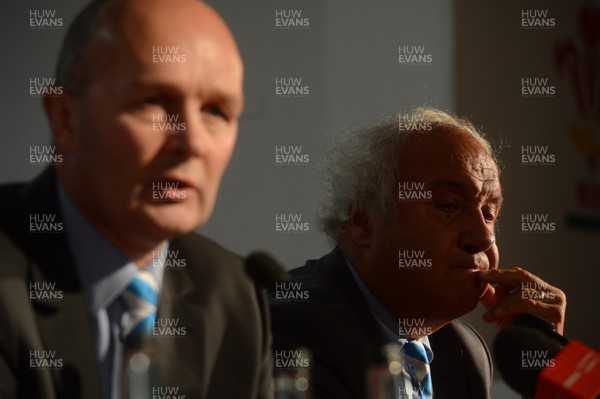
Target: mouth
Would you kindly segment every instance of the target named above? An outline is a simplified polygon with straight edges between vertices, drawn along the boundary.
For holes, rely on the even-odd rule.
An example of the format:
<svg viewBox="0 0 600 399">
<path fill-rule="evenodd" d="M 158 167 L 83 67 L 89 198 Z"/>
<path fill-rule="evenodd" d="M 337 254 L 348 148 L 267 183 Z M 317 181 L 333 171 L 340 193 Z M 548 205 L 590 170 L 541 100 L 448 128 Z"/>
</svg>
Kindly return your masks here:
<svg viewBox="0 0 600 399">
<path fill-rule="evenodd" d="M 165 202 L 170 203 L 183 201 L 189 196 L 192 191 L 196 190 L 196 186 L 191 181 L 177 177 L 167 176 L 156 180 L 152 181 L 152 200 L 156 202 Z"/>
<path fill-rule="evenodd" d="M 460 264 L 462 265 L 457 265 L 453 266 L 453 268 L 465 270 L 465 271 L 476 272 L 484 270 L 488 270 L 486 269 L 488 268 L 483 265 L 471 264 Z"/>
<path fill-rule="evenodd" d="M 174 176 L 164 176 L 154 181 L 154 183 L 161 183 L 164 185 L 169 185 L 170 187 L 174 187 L 178 189 L 190 189 L 195 188 L 194 183 L 190 180 L 185 178 Z"/>
</svg>

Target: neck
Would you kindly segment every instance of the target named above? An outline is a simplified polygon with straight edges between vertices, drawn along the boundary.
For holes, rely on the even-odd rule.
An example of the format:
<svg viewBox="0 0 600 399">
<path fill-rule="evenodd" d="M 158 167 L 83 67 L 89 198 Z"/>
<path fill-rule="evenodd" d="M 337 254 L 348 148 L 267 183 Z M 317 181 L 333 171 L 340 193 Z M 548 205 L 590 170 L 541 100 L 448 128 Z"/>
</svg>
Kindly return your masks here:
<svg viewBox="0 0 600 399">
<path fill-rule="evenodd" d="M 103 226 L 103 225 L 95 223 L 90 219 L 88 219 L 102 235 L 136 264 L 140 269 L 146 266 L 151 260 L 156 252 L 160 250 L 166 239 L 155 240 L 143 239 L 136 240 L 126 239 L 114 234 Z"/>
<path fill-rule="evenodd" d="M 114 232 L 109 228 L 107 223 L 103 223 L 102 218 L 98 217 L 95 213 L 90 211 L 89 207 L 79 197 L 70 180 L 62 168 L 58 167 L 57 173 L 70 199 L 91 225 L 114 246 L 120 250 L 127 257 L 136 264 L 138 268 L 142 268 L 150 262 L 156 251 L 160 250 L 164 242 L 168 240 L 168 237 L 161 236 L 149 237 L 151 236 L 139 237 L 125 237 Z"/>
<path fill-rule="evenodd" d="M 92 219 L 88 219 L 94 226 L 108 241 L 122 252 L 137 265 L 138 268 L 142 269 L 151 261 L 155 253 L 160 250 L 166 239 L 158 240 L 127 240 L 120 236 L 113 234 L 109 229 L 105 229 L 103 225 L 95 223 Z M 89 217 L 86 213 L 85 217 Z"/>
</svg>

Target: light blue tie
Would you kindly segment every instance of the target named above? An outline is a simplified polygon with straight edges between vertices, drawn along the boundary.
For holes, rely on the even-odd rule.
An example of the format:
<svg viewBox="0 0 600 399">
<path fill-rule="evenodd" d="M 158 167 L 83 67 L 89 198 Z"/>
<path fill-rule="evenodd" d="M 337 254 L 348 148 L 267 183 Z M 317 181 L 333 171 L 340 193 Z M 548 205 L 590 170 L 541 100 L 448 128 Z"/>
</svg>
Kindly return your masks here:
<svg viewBox="0 0 600 399">
<path fill-rule="evenodd" d="M 433 394 L 430 369 L 429 364 L 433 358 L 431 351 L 427 351 L 423 343 L 417 340 L 409 340 L 402 346 L 401 350 L 407 359 L 406 358 L 405 366 L 415 381 L 422 398 L 430 399 Z"/>
<path fill-rule="evenodd" d="M 158 283 L 155 276 L 150 271 L 142 270 L 135 276 L 126 289 L 123 296 L 128 306 L 130 317 L 124 332 L 126 337 L 133 336 L 150 335 L 152 331 L 152 327 L 156 316 L 158 297 Z"/>
</svg>

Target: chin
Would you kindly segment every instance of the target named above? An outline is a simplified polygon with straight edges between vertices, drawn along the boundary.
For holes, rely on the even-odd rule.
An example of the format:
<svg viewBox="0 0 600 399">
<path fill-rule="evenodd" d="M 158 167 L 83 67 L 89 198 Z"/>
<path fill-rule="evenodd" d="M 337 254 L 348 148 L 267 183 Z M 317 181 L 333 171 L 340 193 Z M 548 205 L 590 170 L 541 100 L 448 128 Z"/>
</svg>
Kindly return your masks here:
<svg viewBox="0 0 600 399">
<path fill-rule="evenodd" d="M 195 229 L 206 221 L 204 214 L 200 209 L 177 205 L 172 206 L 166 205 L 151 213 L 150 218 L 154 229 L 161 232 L 170 239 L 190 232 Z"/>
<path fill-rule="evenodd" d="M 448 314 L 451 314 L 453 319 L 463 316 L 468 313 L 472 311 L 477 307 L 479 300 L 478 295 L 469 293 L 467 296 L 464 292 L 451 300 L 447 300 L 446 303 L 454 305 L 448 308 Z"/>
<path fill-rule="evenodd" d="M 467 309 L 465 313 L 468 313 L 476 309 L 477 306 L 479 302 L 479 300 L 480 299 L 476 298 L 470 304 L 466 306 Z"/>
</svg>

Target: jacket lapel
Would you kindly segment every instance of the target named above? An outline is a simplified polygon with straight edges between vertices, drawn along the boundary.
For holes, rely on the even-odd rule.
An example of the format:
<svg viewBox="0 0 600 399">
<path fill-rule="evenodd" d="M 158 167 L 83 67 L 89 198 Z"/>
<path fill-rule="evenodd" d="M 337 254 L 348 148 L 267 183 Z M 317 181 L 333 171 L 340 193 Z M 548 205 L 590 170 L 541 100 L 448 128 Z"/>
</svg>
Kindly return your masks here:
<svg viewBox="0 0 600 399">
<path fill-rule="evenodd" d="M 347 350 L 352 352 L 345 361 L 340 363 L 336 368 L 340 381 L 346 381 L 349 397 L 362 397 L 367 391 L 365 376 L 369 368 L 375 364 L 380 364 L 384 360 L 382 350 L 383 345 L 376 322 L 351 273 L 341 251 L 336 247 L 332 252 L 313 263 L 308 265 L 316 270 L 310 273 L 317 282 L 321 280 L 319 292 L 323 294 L 323 298 L 316 297 L 311 294 L 311 301 L 320 301 L 327 305 L 323 308 L 331 312 L 330 318 L 346 321 L 336 327 L 344 326 L 340 333 L 344 335 L 344 340 L 349 343 Z M 323 343 L 323 352 L 328 353 L 327 343 Z M 352 392 L 356 386 L 359 387 L 357 392 Z M 309 282 L 307 287 L 311 287 L 313 283 Z M 335 358 L 332 362 L 338 362 Z"/>
<path fill-rule="evenodd" d="M 179 394 L 185 394 L 189 397 L 205 397 L 210 377 L 206 372 L 212 369 L 209 365 L 211 361 L 211 348 L 208 344 L 209 340 L 207 332 L 213 330 L 208 327 L 206 306 L 202 301 L 202 290 L 198 285 L 202 280 L 202 276 L 195 275 L 204 268 L 198 267 L 190 267 L 190 251 L 185 248 L 185 236 L 170 242 L 168 259 L 175 262 L 185 260 L 187 265 L 181 268 L 175 267 L 165 267 L 163 283 L 158 311 L 158 318 L 172 320 L 178 323 L 178 326 L 185 327 L 186 335 L 178 337 L 169 336 L 158 337 L 161 362 L 161 371 L 166 384 L 179 389 Z M 173 259 L 175 253 L 179 259 Z"/>
<path fill-rule="evenodd" d="M 360 291 L 349 270 L 344 257 L 340 249 L 337 246 L 332 252 L 317 261 L 317 268 L 333 283 L 332 286 L 338 289 L 339 293 L 350 306 L 351 313 L 356 319 L 356 324 L 360 329 L 370 344 L 376 345 L 378 349 L 381 345 L 381 340 L 376 326 L 376 322 L 372 315 L 366 302 L 360 293 Z M 379 360 L 379 352 L 375 358 Z"/>
<path fill-rule="evenodd" d="M 434 390 L 433 391 L 436 398 L 469 398 L 474 397 L 468 392 L 465 376 L 463 353 L 462 349 L 456 347 L 452 348 L 450 343 L 445 341 L 443 337 L 438 334 L 439 330 L 430 336 L 430 340 L 434 354 L 434 358 L 431 367 L 432 382 Z"/>
</svg>

